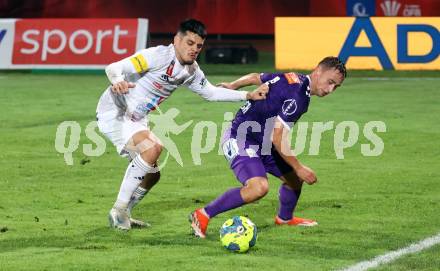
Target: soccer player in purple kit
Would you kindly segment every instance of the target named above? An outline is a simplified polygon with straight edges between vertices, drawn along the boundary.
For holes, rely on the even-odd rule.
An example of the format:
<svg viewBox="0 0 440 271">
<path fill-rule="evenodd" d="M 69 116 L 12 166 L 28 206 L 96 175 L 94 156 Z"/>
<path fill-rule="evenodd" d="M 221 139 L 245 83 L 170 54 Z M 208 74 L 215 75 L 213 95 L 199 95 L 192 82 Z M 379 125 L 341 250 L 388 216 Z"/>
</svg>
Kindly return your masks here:
<svg viewBox="0 0 440 271">
<path fill-rule="evenodd" d="M 196 210 L 190 214 L 190 222 L 195 236 L 205 238 L 209 220 L 219 214 L 260 199 L 268 193 L 269 184 L 266 173 L 274 175 L 282 181 L 279 191 L 279 210 L 275 218 L 275 224 L 279 225 L 306 226 L 314 226 L 318 223 L 313 220 L 296 217 L 293 213 L 299 199 L 303 181 L 310 185 L 317 182 L 317 178 L 313 170 L 301 163 L 292 152 L 290 144 L 289 131 L 294 124 L 307 111 L 311 95 L 323 97 L 333 92 L 344 80 L 347 74 L 345 66 L 337 57 L 325 57 L 309 75 L 294 73 L 267 73 L 259 74 L 253 73 L 242 77 L 231 83 L 220 83 L 224 87 L 235 89 L 250 85 L 258 85 L 265 84 L 269 85 L 269 92 L 265 100 L 257 101 L 249 101 L 240 108 L 232 122 L 231 127 L 224 135 L 222 147 L 226 158 L 229 162 L 231 168 L 242 186 L 230 189 L 203 208 Z"/>
</svg>

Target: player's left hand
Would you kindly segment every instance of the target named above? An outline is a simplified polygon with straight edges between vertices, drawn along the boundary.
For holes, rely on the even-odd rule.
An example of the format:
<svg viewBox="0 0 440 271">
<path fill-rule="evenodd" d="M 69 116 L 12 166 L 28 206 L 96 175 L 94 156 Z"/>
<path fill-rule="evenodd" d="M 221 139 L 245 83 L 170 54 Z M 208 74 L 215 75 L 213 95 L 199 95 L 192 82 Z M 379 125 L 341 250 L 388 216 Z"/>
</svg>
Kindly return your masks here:
<svg viewBox="0 0 440 271">
<path fill-rule="evenodd" d="M 301 164 L 299 168 L 295 169 L 296 173 L 300 180 L 304 181 L 305 182 L 310 185 L 311 185 L 317 182 L 317 178 L 316 175 L 313 170 L 306 166 Z"/>
<path fill-rule="evenodd" d="M 131 82 L 123 81 L 116 83 L 111 86 L 111 89 L 113 92 L 118 94 L 121 95 L 128 93 L 129 89 L 130 88 L 134 88 L 135 86 L 135 84 Z"/>
<path fill-rule="evenodd" d="M 249 100 L 254 100 L 254 101 L 258 100 L 262 100 L 266 99 L 266 96 L 269 91 L 269 86 L 266 84 L 261 84 L 258 88 L 251 92 L 248 92 L 246 98 Z"/>
</svg>

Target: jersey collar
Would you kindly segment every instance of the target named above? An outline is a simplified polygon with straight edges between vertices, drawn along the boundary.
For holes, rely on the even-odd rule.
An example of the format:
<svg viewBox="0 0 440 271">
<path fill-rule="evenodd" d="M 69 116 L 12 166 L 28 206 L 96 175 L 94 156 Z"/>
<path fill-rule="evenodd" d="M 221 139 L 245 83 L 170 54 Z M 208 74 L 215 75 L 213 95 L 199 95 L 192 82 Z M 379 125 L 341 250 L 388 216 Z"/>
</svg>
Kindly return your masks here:
<svg viewBox="0 0 440 271">
<path fill-rule="evenodd" d="M 306 95 L 310 98 L 311 96 L 311 92 L 310 94 L 311 90 L 310 89 L 311 79 L 309 75 L 306 75 L 307 78 L 309 82 L 307 86 Z"/>
</svg>

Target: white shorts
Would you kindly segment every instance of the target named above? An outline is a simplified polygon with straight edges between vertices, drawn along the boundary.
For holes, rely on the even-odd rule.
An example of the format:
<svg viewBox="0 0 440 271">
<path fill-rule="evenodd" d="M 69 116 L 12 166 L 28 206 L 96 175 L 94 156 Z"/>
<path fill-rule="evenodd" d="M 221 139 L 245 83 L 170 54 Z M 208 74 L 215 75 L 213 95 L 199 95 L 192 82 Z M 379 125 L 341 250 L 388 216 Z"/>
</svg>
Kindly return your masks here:
<svg viewBox="0 0 440 271">
<path fill-rule="evenodd" d="M 98 127 L 101 133 L 105 135 L 115 146 L 119 155 L 126 157 L 132 150 L 125 147 L 134 134 L 140 131 L 148 131 L 148 122 L 147 117 L 139 121 L 133 121 L 126 116 L 118 117 L 118 111 L 114 110 L 110 111 L 100 112 L 97 113 L 97 121 Z"/>
</svg>

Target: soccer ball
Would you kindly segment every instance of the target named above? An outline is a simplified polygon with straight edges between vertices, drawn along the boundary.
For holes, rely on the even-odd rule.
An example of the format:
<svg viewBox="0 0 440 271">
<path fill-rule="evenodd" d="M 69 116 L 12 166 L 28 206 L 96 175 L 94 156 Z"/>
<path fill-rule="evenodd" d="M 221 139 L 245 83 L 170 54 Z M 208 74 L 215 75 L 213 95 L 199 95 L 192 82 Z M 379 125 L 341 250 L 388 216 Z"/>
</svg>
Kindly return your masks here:
<svg viewBox="0 0 440 271">
<path fill-rule="evenodd" d="M 223 246 L 228 250 L 241 253 L 246 252 L 252 247 L 256 244 L 257 236 L 257 228 L 253 222 L 249 218 L 242 216 L 235 216 L 227 220 L 226 220 L 220 229 L 220 240 Z"/>
</svg>

